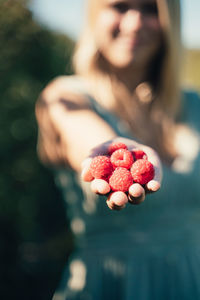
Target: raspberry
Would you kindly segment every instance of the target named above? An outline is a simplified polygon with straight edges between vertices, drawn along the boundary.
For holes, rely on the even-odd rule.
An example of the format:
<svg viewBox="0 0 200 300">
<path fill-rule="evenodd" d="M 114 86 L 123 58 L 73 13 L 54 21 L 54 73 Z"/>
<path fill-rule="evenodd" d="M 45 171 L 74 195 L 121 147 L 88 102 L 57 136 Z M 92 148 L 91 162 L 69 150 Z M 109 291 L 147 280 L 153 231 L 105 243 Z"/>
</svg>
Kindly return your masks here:
<svg viewBox="0 0 200 300">
<path fill-rule="evenodd" d="M 155 173 L 153 165 L 148 160 L 144 159 L 138 159 L 138 160 L 134 162 L 130 170 L 133 178 L 133 181 L 142 185 L 143 185 L 147 183 L 154 178 L 154 175 Z"/>
<path fill-rule="evenodd" d="M 132 155 L 133 153 L 134 160 L 143 159 L 147 159 L 147 157 L 146 153 L 142 150 L 136 149 L 138 150 L 132 150 Z"/>
<path fill-rule="evenodd" d="M 114 142 L 111 144 L 110 145 L 108 148 L 108 152 L 110 156 L 114 151 L 115 151 L 119 149 L 127 149 L 127 147 L 124 143 L 120 142 Z"/>
<path fill-rule="evenodd" d="M 119 167 L 117 167 L 112 174 L 109 179 L 109 183 L 112 190 L 114 191 L 118 191 L 127 192 L 129 188 L 133 183 L 133 179 L 131 175 L 130 171 L 125 168 Z"/>
<path fill-rule="evenodd" d="M 125 149 L 119 149 L 112 153 L 112 154 L 110 158 L 111 162 L 112 163 L 114 167 L 123 167 L 129 169 L 131 166 L 133 162 L 133 157 L 130 151 L 129 151 Z"/>
<path fill-rule="evenodd" d="M 112 173 L 113 169 L 111 162 L 109 157 L 105 156 L 97 156 L 95 157 L 94 157 L 90 165 L 90 171 L 93 177 L 99 179 L 104 178 L 108 176 Z"/>
</svg>

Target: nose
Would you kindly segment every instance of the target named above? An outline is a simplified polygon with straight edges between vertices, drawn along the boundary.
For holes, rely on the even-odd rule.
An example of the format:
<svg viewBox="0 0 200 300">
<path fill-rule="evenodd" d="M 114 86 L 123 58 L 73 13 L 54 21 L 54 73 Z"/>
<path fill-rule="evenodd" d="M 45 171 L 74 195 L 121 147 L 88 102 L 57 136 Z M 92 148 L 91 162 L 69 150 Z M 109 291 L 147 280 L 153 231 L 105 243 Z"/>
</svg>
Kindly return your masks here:
<svg viewBox="0 0 200 300">
<path fill-rule="evenodd" d="M 122 29 L 127 32 L 136 32 L 140 30 L 143 26 L 143 17 L 140 11 L 132 9 L 131 9 L 127 11 L 127 12 L 123 17 L 122 21 L 121 22 L 121 29 Z"/>
</svg>

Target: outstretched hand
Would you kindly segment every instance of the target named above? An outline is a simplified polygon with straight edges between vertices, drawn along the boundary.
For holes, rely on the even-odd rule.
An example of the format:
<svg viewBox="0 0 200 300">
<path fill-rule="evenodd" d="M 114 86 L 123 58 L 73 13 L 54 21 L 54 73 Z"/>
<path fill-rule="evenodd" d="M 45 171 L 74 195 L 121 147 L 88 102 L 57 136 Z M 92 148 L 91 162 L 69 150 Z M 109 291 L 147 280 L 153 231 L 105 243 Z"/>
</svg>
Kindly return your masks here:
<svg viewBox="0 0 200 300">
<path fill-rule="evenodd" d="M 119 210 L 125 207 L 128 202 L 132 204 L 139 204 L 145 200 L 146 194 L 155 192 L 159 190 L 161 185 L 162 175 L 162 169 L 160 160 L 158 154 L 151 148 L 142 144 L 140 144 L 130 139 L 122 138 L 120 137 L 99 145 L 92 150 L 88 158 L 85 159 L 82 164 L 82 170 L 81 177 L 83 181 L 91 182 L 91 190 L 95 193 L 107 196 L 107 200 L 106 201 L 109 208 L 112 209 Z M 137 183 L 133 183 L 129 188 L 128 192 L 116 191 L 111 191 L 110 187 L 107 181 L 103 179 L 95 179 L 91 174 L 90 169 L 90 165 L 92 160 L 95 156 L 102 155 L 108 155 L 108 151 L 109 147 L 113 142 L 121 142 L 127 145 L 129 151 L 139 149 L 144 151 L 147 155 L 148 159 L 153 165 L 155 171 L 154 178 L 144 185 Z"/>
</svg>

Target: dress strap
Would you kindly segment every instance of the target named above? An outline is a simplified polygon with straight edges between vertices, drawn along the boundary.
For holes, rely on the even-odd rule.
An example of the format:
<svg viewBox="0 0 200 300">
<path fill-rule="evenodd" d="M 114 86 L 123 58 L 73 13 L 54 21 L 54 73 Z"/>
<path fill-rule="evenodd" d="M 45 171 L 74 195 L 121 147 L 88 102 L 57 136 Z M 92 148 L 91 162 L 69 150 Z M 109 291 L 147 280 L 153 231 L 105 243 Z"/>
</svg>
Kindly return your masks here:
<svg viewBox="0 0 200 300">
<path fill-rule="evenodd" d="M 126 123 L 122 121 L 114 114 L 108 111 L 99 104 L 94 97 L 90 95 L 88 83 L 81 77 L 76 75 L 71 75 L 73 76 L 68 76 L 67 85 L 71 91 L 82 95 L 88 100 L 93 111 L 96 113 L 110 125 L 116 133 L 117 135 L 122 136 L 128 138 L 133 138 L 130 132 Z"/>
</svg>

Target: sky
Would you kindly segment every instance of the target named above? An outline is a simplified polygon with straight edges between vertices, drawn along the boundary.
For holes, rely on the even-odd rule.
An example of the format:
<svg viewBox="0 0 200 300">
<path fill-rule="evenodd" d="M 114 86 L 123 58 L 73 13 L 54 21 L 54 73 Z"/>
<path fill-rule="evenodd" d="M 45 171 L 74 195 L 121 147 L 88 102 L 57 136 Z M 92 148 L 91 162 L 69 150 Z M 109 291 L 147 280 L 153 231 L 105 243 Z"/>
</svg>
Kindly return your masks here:
<svg viewBox="0 0 200 300">
<path fill-rule="evenodd" d="M 34 17 L 42 24 L 58 32 L 66 34 L 74 39 L 78 37 L 81 29 L 81 25 L 84 19 L 84 6 L 85 0 L 31 0 L 29 5 Z M 191 48 L 200 48 L 200 14 L 199 16 L 200 8 L 200 0 L 181 0 L 182 20 L 182 37 L 183 43 L 186 47 Z"/>
</svg>

